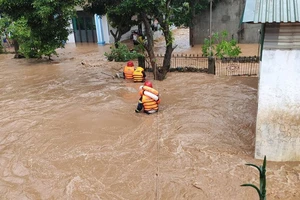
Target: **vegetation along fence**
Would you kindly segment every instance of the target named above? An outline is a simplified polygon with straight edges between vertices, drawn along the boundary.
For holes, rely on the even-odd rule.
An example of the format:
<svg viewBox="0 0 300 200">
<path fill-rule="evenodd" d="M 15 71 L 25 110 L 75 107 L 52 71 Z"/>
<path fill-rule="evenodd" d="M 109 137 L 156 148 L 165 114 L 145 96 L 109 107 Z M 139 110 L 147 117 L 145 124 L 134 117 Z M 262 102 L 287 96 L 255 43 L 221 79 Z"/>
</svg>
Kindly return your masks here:
<svg viewBox="0 0 300 200">
<path fill-rule="evenodd" d="M 259 63 L 260 59 L 256 56 L 246 57 L 235 57 L 229 58 L 229 57 L 213 59 L 212 58 L 209 62 L 209 58 L 200 56 L 197 54 L 172 54 L 170 71 L 189 72 L 199 72 L 212 73 L 219 76 L 258 76 L 259 70 Z M 164 55 L 157 54 L 156 57 L 157 66 L 162 66 L 163 64 Z M 151 72 L 151 67 L 150 63 L 145 63 L 145 69 Z"/>
</svg>

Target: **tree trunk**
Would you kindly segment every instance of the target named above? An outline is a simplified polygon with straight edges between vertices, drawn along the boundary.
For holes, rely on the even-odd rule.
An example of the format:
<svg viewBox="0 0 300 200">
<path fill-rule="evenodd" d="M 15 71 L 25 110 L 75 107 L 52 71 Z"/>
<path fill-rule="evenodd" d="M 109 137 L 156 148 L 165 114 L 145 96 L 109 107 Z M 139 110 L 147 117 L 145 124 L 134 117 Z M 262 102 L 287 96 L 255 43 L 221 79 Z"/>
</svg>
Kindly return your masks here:
<svg viewBox="0 0 300 200">
<path fill-rule="evenodd" d="M 192 24 L 189 28 L 189 34 L 190 42 L 190 46 L 194 47 L 194 28 Z"/>
<path fill-rule="evenodd" d="M 191 19 L 189 27 L 189 32 L 190 42 L 190 46 L 194 47 L 195 42 L 194 37 L 194 26 L 195 22 L 194 24 L 195 18 L 195 5 L 194 7 L 195 2 L 193 1 L 192 0 L 191 10 L 192 8 L 191 13 Z"/>
<path fill-rule="evenodd" d="M 15 54 L 14 58 L 24 58 L 24 56 L 19 53 L 19 42 L 18 44 L 17 40 L 13 40 L 14 50 L 15 50 Z"/>
<path fill-rule="evenodd" d="M 163 65 L 161 69 L 157 70 L 157 76 L 159 80 L 161 80 L 165 79 L 167 73 L 168 73 L 171 66 L 171 59 L 173 50 L 178 46 L 173 47 L 173 43 L 172 32 L 170 31 L 170 27 L 168 23 L 167 24 L 168 19 L 163 20 L 163 19 L 161 16 L 158 20 L 162 27 L 162 30 L 164 34 L 166 46 L 165 54 L 164 56 Z"/>
<path fill-rule="evenodd" d="M 120 40 L 121 36 L 119 36 L 120 34 L 118 33 L 120 33 L 117 29 L 115 34 L 111 29 L 110 32 L 114 38 L 115 41 L 114 42 L 115 48 L 118 48 L 118 43 Z"/>
<path fill-rule="evenodd" d="M 163 63 L 163 66 L 156 71 L 156 75 L 158 80 L 162 80 L 165 79 L 166 75 L 169 71 L 171 66 L 171 59 L 173 50 L 177 47 L 173 47 L 173 43 L 171 34 L 172 34 L 170 30 L 168 25 L 164 28 L 163 32 L 165 37 L 166 47 Z"/>
<path fill-rule="evenodd" d="M 173 43 L 172 32 L 170 31 L 169 20 L 169 15 L 161 15 L 157 16 L 157 19 L 162 28 L 163 33 L 164 33 L 166 48 L 163 64 L 163 66 L 157 66 L 153 48 L 154 46 L 153 38 L 153 34 L 149 20 L 146 14 L 142 13 L 141 16 L 145 27 L 145 31 L 147 38 L 147 43 L 148 44 L 144 45 L 146 50 L 148 53 L 150 60 L 151 65 L 153 69 L 154 79 L 157 80 L 161 80 L 165 79 L 166 75 L 168 72 L 170 68 L 171 64 L 171 58 L 173 50 L 177 47 L 173 47 Z M 166 3 L 166 8 L 169 8 L 169 3 L 170 5 L 171 0 L 167 0 Z"/>
<path fill-rule="evenodd" d="M 155 71 L 155 75 L 158 80 L 162 80 L 165 79 L 167 73 L 168 73 L 171 66 L 171 58 L 173 50 L 178 46 L 173 47 L 173 40 L 172 33 L 170 30 L 169 20 L 171 15 L 170 16 L 170 12 L 166 12 L 169 13 L 165 15 L 161 15 L 157 16 L 157 19 L 159 23 L 160 24 L 164 35 L 166 47 L 163 63 L 163 66 Z M 168 0 L 164 3 L 166 4 L 166 8 L 169 9 L 170 7 L 171 0 Z"/>
<path fill-rule="evenodd" d="M 156 63 L 156 58 L 154 52 L 154 48 L 153 33 L 151 27 L 151 25 L 148 18 L 146 14 L 142 13 L 140 15 L 145 27 L 145 34 L 147 38 L 147 42 L 144 44 L 143 44 L 148 54 L 150 61 L 151 66 L 152 66 L 154 77 L 155 81 L 156 80 L 159 78 L 157 77 L 158 69 Z"/>
</svg>

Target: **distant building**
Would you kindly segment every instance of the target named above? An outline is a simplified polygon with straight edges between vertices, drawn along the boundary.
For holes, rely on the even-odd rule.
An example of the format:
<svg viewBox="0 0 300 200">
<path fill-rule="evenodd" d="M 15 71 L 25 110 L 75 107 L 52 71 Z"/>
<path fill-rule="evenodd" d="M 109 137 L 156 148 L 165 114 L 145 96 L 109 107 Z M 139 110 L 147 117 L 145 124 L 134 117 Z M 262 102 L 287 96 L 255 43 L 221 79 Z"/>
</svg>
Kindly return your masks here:
<svg viewBox="0 0 300 200">
<path fill-rule="evenodd" d="M 116 29 L 110 26 L 108 20 L 106 16 L 93 15 L 84 11 L 83 8 L 77 6 L 76 8 L 77 16 L 70 21 L 70 26 L 69 28 L 71 32 L 68 39 L 67 43 L 98 43 L 99 45 L 112 44 L 114 43 L 114 38 L 110 32 L 110 30 L 114 31 L 115 33 Z M 142 25 L 138 26 L 133 26 L 130 31 L 121 36 L 121 41 L 131 39 L 132 33 L 135 29 L 136 31 L 140 30 L 143 34 L 143 26 Z M 154 39 L 160 37 L 163 31 L 159 30 L 159 26 L 158 22 L 153 21 L 153 29 L 156 28 L 153 33 L 154 35 Z M 177 27 L 171 26 L 171 29 L 175 29 Z"/>
<path fill-rule="evenodd" d="M 255 158 L 263 159 L 266 154 L 267 160 L 276 161 L 300 161 L 300 88 L 299 90 L 300 81 L 300 0 L 247 0 L 245 7 L 243 22 L 262 25 L 261 56 L 258 93 L 258 105 L 256 129 Z"/>
<path fill-rule="evenodd" d="M 70 23 L 70 30 L 73 32 L 69 35 L 67 43 L 97 43 L 100 45 L 102 45 L 114 43 L 114 39 L 112 35 L 110 34 L 110 30 L 116 31 L 109 24 L 106 16 L 93 15 L 89 13 L 82 11 L 84 10 L 80 7 L 76 7 L 77 15 L 77 17 L 72 19 Z M 131 34 L 131 30 L 129 32 L 123 35 L 120 41 L 124 40 L 129 39 Z"/>
<path fill-rule="evenodd" d="M 259 36 L 260 25 L 251 25 L 242 23 L 242 19 L 245 6 L 245 0 L 223 0 L 213 5 L 214 5 L 212 13 L 212 33 L 219 32 L 225 30 L 229 33 L 229 37 L 235 39 L 240 43 L 258 43 L 260 35 Z M 203 44 L 205 38 L 208 38 L 210 33 L 210 9 L 202 12 L 195 16 L 194 20 L 194 28 L 190 30 L 190 40 L 194 39 L 194 44 Z"/>
</svg>

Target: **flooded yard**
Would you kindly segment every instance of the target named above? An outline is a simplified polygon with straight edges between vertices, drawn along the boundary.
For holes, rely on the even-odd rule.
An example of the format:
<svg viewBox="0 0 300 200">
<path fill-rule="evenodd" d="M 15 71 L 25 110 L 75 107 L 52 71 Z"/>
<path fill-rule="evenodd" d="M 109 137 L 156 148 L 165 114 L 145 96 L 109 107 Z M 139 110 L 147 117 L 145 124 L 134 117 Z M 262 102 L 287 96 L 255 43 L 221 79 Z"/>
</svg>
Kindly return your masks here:
<svg viewBox="0 0 300 200">
<path fill-rule="evenodd" d="M 161 102 L 159 113 L 151 115 L 134 112 L 139 97 L 138 90 L 140 84 L 121 79 L 113 78 L 107 74 L 114 74 L 123 67 L 125 63 L 108 62 L 102 53 L 109 50 L 109 44 L 103 47 L 96 44 L 86 44 L 76 45 L 68 44 L 65 49 L 58 50 L 59 57 L 53 57 L 53 61 L 13 59 L 11 54 L 0 55 L 0 191 L 1 198 L 19 200 L 45 199 L 78 200 L 86 199 L 121 200 L 243 200 L 259 199 L 255 189 L 239 186 L 245 183 L 252 183 L 259 186 L 259 177 L 256 169 L 245 165 L 247 163 L 262 165 L 262 160 L 254 159 L 255 132 L 258 77 L 219 77 L 203 73 L 188 73 L 170 72 L 164 81 L 154 81 L 151 73 L 147 71 L 147 78 L 153 82 L 154 88 L 160 92 Z M 267 162 L 267 200 L 300 200 L 300 162 Z M 179 45 L 178 52 L 186 52 L 199 51 L 199 47 L 191 49 Z M 250 53 L 256 51 L 256 46 L 244 46 Z"/>
</svg>

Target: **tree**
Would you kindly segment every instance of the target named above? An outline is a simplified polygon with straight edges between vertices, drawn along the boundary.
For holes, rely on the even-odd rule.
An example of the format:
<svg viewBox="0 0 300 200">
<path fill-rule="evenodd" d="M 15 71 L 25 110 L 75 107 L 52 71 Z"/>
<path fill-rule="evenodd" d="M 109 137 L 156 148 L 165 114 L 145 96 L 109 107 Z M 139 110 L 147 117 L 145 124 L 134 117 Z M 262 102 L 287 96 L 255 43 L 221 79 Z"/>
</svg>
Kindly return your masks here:
<svg viewBox="0 0 300 200">
<path fill-rule="evenodd" d="M 9 0 L 0 0 L 0 10 L 5 14 L 11 18 L 14 22 L 18 22 L 20 20 L 27 26 L 29 31 L 29 37 L 25 40 L 20 39 L 15 33 L 16 44 L 20 44 L 20 51 L 27 57 L 40 57 L 43 55 L 50 56 L 56 53 L 55 49 L 59 48 L 64 46 L 64 41 L 66 41 L 70 32 L 68 28 L 70 24 L 71 17 L 75 15 L 74 6 L 80 4 L 82 0 L 19 0 L 18 2 Z"/>
<path fill-rule="evenodd" d="M 95 6 L 100 7 L 102 11 L 106 11 L 105 13 L 113 12 L 118 15 L 125 14 L 129 16 L 125 19 L 132 19 L 135 14 L 136 17 L 136 23 L 143 22 L 145 29 L 145 35 L 147 39 L 142 44 L 146 51 L 149 56 L 151 65 L 153 69 L 155 79 L 159 79 L 160 80 L 164 79 L 166 74 L 170 67 L 170 60 L 172 51 L 174 50 L 172 37 L 170 29 L 170 21 L 169 23 L 170 15 L 170 6 L 171 0 L 164 1 L 156 0 L 119 0 L 114 1 L 106 0 L 89 0 L 90 10 L 95 12 L 97 11 Z M 166 46 L 166 52 L 163 66 L 159 68 L 156 66 L 154 50 L 153 51 L 154 44 L 153 37 L 153 33 L 151 27 L 151 19 L 153 19 L 156 18 L 160 24 L 163 32 L 165 36 Z M 111 20 L 115 20 L 117 18 L 111 18 Z M 118 21 L 113 21 L 117 24 L 118 24 Z"/>
<path fill-rule="evenodd" d="M 10 34 L 10 37 L 14 46 L 15 52 L 15 58 L 24 58 L 24 55 L 28 55 L 27 54 L 23 52 L 27 52 L 26 51 L 30 52 L 30 48 L 28 48 L 28 50 L 25 48 L 28 41 L 30 41 L 30 29 L 27 25 L 27 20 L 23 19 L 25 18 L 23 17 L 18 20 L 14 22 L 11 22 L 7 30 Z M 19 46 L 20 42 L 22 45 L 22 50 L 19 52 L 20 47 Z"/>
<path fill-rule="evenodd" d="M 154 78 L 159 80 L 163 80 L 170 68 L 171 57 L 172 53 L 176 47 L 173 43 L 174 41 L 171 29 L 170 29 L 173 24 L 179 25 L 187 23 L 188 24 L 191 19 L 191 16 L 187 17 L 193 12 L 191 8 L 195 7 L 196 3 L 192 0 L 116 0 L 112 1 L 108 0 L 89 0 L 89 5 L 93 8 L 90 10 L 95 10 L 94 5 L 100 6 L 102 10 L 108 11 L 106 13 L 113 10 L 114 12 L 119 14 L 123 13 L 129 16 L 125 19 L 132 19 L 133 15 L 137 16 L 137 23 L 141 22 L 144 24 L 145 32 L 145 40 L 140 42 L 142 46 L 143 46 L 149 57 L 150 62 L 153 69 Z M 153 32 L 151 28 L 151 23 L 155 18 L 160 25 L 162 31 L 165 39 L 166 48 L 163 62 L 163 66 L 157 66 L 154 52 L 154 48 Z M 204 0 L 197 0 L 197 5 L 202 5 L 208 7 L 208 1 Z M 116 20 L 115 23 L 119 23 Z"/>
<path fill-rule="evenodd" d="M 116 12 L 112 11 L 108 13 L 107 12 L 108 19 L 110 23 L 110 25 L 114 28 L 116 28 L 116 31 L 110 30 L 110 32 L 114 38 L 115 42 L 115 46 L 121 39 L 122 35 L 123 35 L 129 31 L 130 31 L 132 26 L 136 24 L 132 22 L 130 15 L 119 14 Z"/>
<path fill-rule="evenodd" d="M 135 13 L 130 10 L 123 10 L 121 6 L 117 6 L 122 2 L 119 0 L 98 0 L 96 1 L 92 0 L 88 0 L 88 4 L 84 5 L 84 10 L 93 14 L 103 15 L 107 15 L 109 22 L 112 27 L 116 29 L 116 31 L 110 30 L 110 32 L 114 38 L 116 47 L 121 38 L 121 36 L 130 31 L 132 26 L 137 25 L 137 21 L 132 20 L 131 18 L 134 14 Z"/>
</svg>

